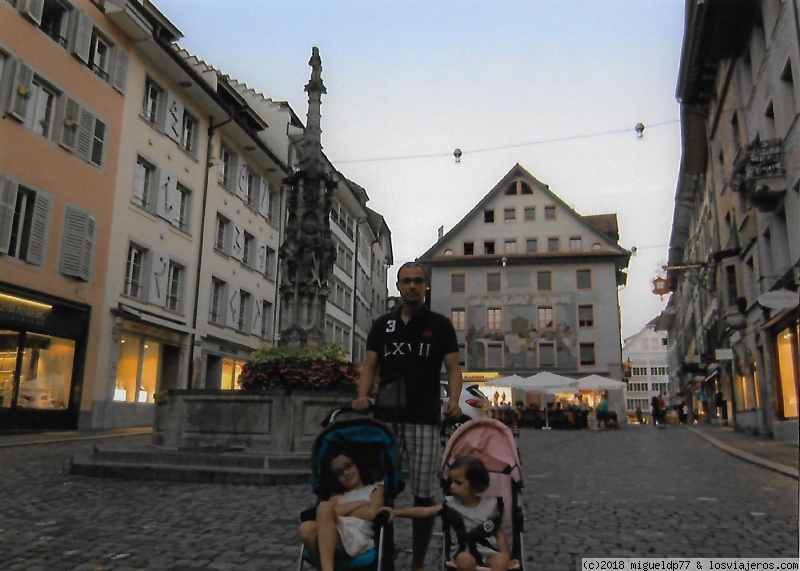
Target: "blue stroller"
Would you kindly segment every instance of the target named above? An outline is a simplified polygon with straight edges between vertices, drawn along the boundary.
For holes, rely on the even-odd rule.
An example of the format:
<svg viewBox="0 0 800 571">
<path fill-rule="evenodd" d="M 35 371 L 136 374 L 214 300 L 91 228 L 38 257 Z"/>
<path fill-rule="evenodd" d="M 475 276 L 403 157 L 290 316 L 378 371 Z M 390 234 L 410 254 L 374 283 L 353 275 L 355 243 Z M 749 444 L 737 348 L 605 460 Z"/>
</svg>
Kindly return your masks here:
<svg viewBox="0 0 800 571">
<path fill-rule="evenodd" d="M 336 450 L 345 445 L 368 462 L 356 462 L 360 466 L 368 466 L 375 471 L 372 479 L 384 482 L 384 504 L 392 507 L 395 498 L 403 489 L 404 481 L 399 458 L 395 446 L 395 436 L 386 424 L 360 413 L 350 414 L 345 419 L 337 420 L 338 415 L 353 412 L 351 408 L 345 407 L 333 411 L 323 423 L 324 429 L 316 438 L 311 455 L 312 470 L 311 479 L 312 492 L 317 496 L 317 504 L 332 495 L 331 484 L 333 477 L 330 468 L 330 461 Z M 388 521 L 388 514 L 382 513 L 373 521 L 374 537 L 374 547 L 355 557 L 336 557 L 334 568 L 338 571 L 393 571 L 393 526 Z M 301 571 L 306 563 L 313 566 L 313 559 L 308 550 L 302 547 L 297 570 Z M 316 513 L 316 506 L 301 513 L 301 521 L 313 520 Z"/>
</svg>

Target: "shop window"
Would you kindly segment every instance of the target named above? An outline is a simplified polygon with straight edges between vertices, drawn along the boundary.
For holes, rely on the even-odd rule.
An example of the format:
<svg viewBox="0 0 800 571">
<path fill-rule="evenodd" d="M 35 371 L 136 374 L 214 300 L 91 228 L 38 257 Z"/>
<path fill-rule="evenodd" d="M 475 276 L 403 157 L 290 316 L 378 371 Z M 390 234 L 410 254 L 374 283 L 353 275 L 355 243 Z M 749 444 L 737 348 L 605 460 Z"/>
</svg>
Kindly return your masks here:
<svg viewBox="0 0 800 571">
<path fill-rule="evenodd" d="M 793 350 L 798 341 L 795 333 L 791 329 L 787 328 L 777 334 L 776 339 L 780 395 L 779 401 L 783 419 L 798 418 L 797 385 L 800 380 L 798 376 L 800 369 L 800 365 L 797 361 L 797 353 Z"/>
<path fill-rule="evenodd" d="M 75 351 L 75 341 L 46 335 L 5 331 L 0 331 L 0 408 L 10 408 L 15 405 L 24 408 L 52 410 L 63 410 L 68 408 L 72 384 L 72 375 Z M 19 363 L 20 374 L 16 376 Z M 16 403 L 13 401 L 16 392 Z"/>
<path fill-rule="evenodd" d="M 123 334 L 120 340 L 117 367 L 117 375 L 113 400 L 122 402 L 143 403 L 154 403 L 154 394 L 157 390 L 162 356 L 162 344 L 154 339 L 142 337 L 130 334 Z"/>
<path fill-rule="evenodd" d="M 245 361 L 238 360 L 231 358 L 224 358 L 222 361 L 222 369 L 220 387 L 222 389 L 240 389 L 241 387 L 238 382 Z"/>
<path fill-rule="evenodd" d="M 52 198 L 45 193 L 27 188 L 19 184 L 16 180 L 0 176 L 0 253 L 39 267 L 43 262 L 52 204 Z"/>
</svg>

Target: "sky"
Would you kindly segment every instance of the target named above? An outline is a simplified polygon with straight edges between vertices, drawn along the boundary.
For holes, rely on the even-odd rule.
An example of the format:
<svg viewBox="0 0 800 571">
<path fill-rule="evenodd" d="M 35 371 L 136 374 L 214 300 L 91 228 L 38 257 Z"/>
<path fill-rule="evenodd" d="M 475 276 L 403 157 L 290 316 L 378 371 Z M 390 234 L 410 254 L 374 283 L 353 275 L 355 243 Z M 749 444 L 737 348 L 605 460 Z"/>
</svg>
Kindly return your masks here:
<svg viewBox="0 0 800 571">
<path fill-rule="evenodd" d="M 308 63 L 313 45 L 319 48 L 327 92 L 322 99 L 322 142 L 325 153 L 339 171 L 368 191 L 370 208 L 383 215 L 391 231 L 395 265 L 388 271 L 392 285 L 399 264 L 416 259 L 436 243 L 438 229 L 450 230 L 518 163 L 581 215 L 617 213 L 622 247 L 636 251 L 629 264 L 627 285 L 620 291 L 623 339 L 634 335 L 661 311 L 667 301 L 652 293 L 651 279 L 664 274 L 680 157 L 679 106 L 675 96 L 683 32 L 684 3 L 676 0 L 335 0 L 152 0 L 184 35 L 178 45 L 274 100 L 287 101 L 304 121 L 307 110 Z M 645 124 L 642 138 L 636 137 L 635 124 Z M 452 157 L 456 147 L 462 150 L 460 164 Z"/>
</svg>

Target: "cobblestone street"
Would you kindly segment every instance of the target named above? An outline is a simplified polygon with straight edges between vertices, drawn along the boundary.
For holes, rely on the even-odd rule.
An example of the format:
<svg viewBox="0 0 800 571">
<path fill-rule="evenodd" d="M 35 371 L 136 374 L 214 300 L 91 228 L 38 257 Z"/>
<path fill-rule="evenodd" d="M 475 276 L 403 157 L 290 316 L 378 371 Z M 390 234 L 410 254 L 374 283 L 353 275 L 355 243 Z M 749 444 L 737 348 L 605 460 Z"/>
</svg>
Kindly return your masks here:
<svg viewBox="0 0 800 571">
<path fill-rule="evenodd" d="M 648 426 L 627 426 L 619 431 L 523 431 L 519 441 L 525 476 L 525 569 L 574 570 L 582 557 L 796 557 L 798 553 L 798 480 L 737 458 L 716 447 L 687 428 L 656 430 Z M 314 503 L 307 484 L 267 487 L 143 481 L 68 475 L 65 468 L 73 454 L 93 446 L 92 440 L 0 448 L 0 491 L 4 497 L 0 511 L 0 569 L 33 571 L 84 570 L 172 570 L 205 569 L 266 570 L 295 568 L 300 545 L 295 534 L 299 511 Z M 410 524 L 403 520 L 396 526 L 397 570 L 407 570 Z M 428 570 L 437 568 L 441 535 L 435 535 L 429 552 Z M 126 444 L 149 442 L 146 435 L 118 439 Z M 798 448 L 772 443 L 790 459 Z M 397 505 L 409 503 L 408 494 L 402 494 Z M 0 445 L 12 437 L 0 437 Z"/>
</svg>

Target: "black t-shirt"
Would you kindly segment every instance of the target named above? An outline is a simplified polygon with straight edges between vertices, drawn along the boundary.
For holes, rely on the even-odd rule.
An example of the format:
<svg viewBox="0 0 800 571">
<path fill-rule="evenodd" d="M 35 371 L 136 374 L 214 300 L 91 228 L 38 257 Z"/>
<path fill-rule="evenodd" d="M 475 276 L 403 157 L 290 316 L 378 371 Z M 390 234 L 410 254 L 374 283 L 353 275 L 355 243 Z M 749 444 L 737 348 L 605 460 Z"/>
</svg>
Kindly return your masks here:
<svg viewBox="0 0 800 571">
<path fill-rule="evenodd" d="M 378 376 L 383 379 L 396 375 L 404 376 L 407 388 L 407 410 L 400 412 L 400 420 L 421 424 L 439 424 L 441 419 L 440 378 L 444 356 L 459 350 L 455 329 L 449 319 L 424 307 L 406 324 L 400 316 L 401 308 L 380 317 L 373 324 L 367 337 L 367 349 L 378 353 Z"/>
</svg>

